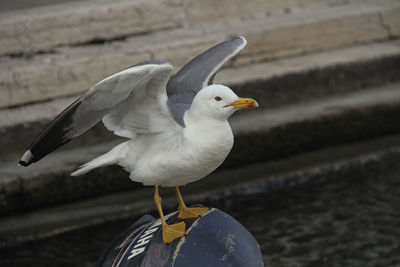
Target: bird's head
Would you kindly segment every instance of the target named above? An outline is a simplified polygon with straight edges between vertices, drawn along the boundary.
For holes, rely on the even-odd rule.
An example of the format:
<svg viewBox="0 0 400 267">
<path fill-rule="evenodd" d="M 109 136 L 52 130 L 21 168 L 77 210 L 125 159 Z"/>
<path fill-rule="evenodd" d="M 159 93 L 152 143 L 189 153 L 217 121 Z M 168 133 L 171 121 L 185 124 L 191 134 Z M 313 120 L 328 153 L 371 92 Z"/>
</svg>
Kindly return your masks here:
<svg viewBox="0 0 400 267">
<path fill-rule="evenodd" d="M 216 119 L 225 120 L 229 118 L 236 110 L 246 108 L 253 108 L 258 107 L 257 103 L 254 99 L 248 98 L 241 98 L 236 95 L 231 89 L 223 85 L 219 85 L 213 84 L 202 89 L 198 92 L 193 101 L 191 108 L 192 110 L 196 110 L 197 113 L 207 117 Z"/>
</svg>

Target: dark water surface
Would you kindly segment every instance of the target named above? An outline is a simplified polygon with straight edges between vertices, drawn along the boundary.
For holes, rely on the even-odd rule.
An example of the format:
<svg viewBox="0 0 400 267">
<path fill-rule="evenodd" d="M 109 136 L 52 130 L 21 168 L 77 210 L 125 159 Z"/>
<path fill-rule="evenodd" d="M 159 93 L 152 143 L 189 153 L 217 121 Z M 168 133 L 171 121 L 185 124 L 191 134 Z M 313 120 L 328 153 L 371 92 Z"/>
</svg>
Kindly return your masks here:
<svg viewBox="0 0 400 267">
<path fill-rule="evenodd" d="M 377 176 L 366 173 L 363 176 L 339 175 L 325 179 L 315 179 L 294 187 L 285 187 L 274 191 L 247 196 L 234 195 L 224 199 L 205 202 L 229 213 L 250 230 L 260 244 L 266 266 L 393 266 L 400 267 L 400 175 L 394 173 Z M 25 244 L 12 249 L 0 250 L 0 266 L 93 266 L 103 251 L 112 240 L 136 219 L 119 221 L 64 234 L 44 240 Z"/>
</svg>

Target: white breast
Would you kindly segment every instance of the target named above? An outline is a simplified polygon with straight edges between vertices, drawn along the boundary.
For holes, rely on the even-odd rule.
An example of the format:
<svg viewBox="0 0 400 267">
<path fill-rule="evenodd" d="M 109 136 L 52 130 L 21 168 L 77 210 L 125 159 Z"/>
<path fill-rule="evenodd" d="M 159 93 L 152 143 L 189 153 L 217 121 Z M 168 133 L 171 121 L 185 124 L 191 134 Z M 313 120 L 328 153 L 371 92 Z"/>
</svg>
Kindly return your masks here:
<svg viewBox="0 0 400 267">
<path fill-rule="evenodd" d="M 200 179 L 206 176 L 216 169 L 225 159 L 229 153 L 233 145 L 233 135 L 230 127 L 227 121 L 216 124 L 208 125 L 197 124 L 193 127 L 188 127 L 180 134 L 172 135 L 162 143 L 160 152 L 160 144 L 155 140 L 149 141 L 144 152 L 138 159 L 132 171 L 130 176 L 132 180 L 143 183 L 145 185 L 180 186 Z M 157 138 L 166 138 L 161 136 Z M 156 149 L 159 152 L 155 153 Z"/>
</svg>

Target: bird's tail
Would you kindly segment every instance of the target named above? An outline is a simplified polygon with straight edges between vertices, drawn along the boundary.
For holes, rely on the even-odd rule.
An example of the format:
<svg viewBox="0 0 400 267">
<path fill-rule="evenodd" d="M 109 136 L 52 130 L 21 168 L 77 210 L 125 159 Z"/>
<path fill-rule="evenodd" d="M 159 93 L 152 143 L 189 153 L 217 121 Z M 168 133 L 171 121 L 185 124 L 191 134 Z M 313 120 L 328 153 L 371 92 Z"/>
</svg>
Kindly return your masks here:
<svg viewBox="0 0 400 267">
<path fill-rule="evenodd" d="M 80 168 L 72 173 L 71 172 L 71 176 L 78 176 L 86 173 L 96 168 L 102 167 L 118 163 L 118 162 L 121 157 L 123 158 L 126 152 L 126 142 L 125 142 L 118 145 L 108 152 L 96 158 L 91 161 L 84 164 L 79 167 Z"/>
</svg>

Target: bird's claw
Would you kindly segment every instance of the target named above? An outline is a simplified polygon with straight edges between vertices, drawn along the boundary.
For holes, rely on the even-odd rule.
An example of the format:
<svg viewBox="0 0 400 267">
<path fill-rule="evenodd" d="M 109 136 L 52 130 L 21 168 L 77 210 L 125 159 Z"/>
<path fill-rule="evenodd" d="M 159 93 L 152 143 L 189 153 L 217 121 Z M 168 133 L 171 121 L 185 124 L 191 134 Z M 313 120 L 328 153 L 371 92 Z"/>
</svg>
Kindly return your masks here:
<svg viewBox="0 0 400 267">
<path fill-rule="evenodd" d="M 176 239 L 184 236 L 185 234 L 185 226 L 186 226 L 184 222 L 178 222 L 180 223 L 172 224 L 173 225 L 163 224 L 162 227 L 162 235 L 164 243 L 170 243 Z"/>
<path fill-rule="evenodd" d="M 182 219 L 193 218 L 197 218 L 209 211 L 209 208 L 200 207 L 190 208 L 184 207 L 186 208 L 181 208 L 178 218 Z"/>
</svg>

